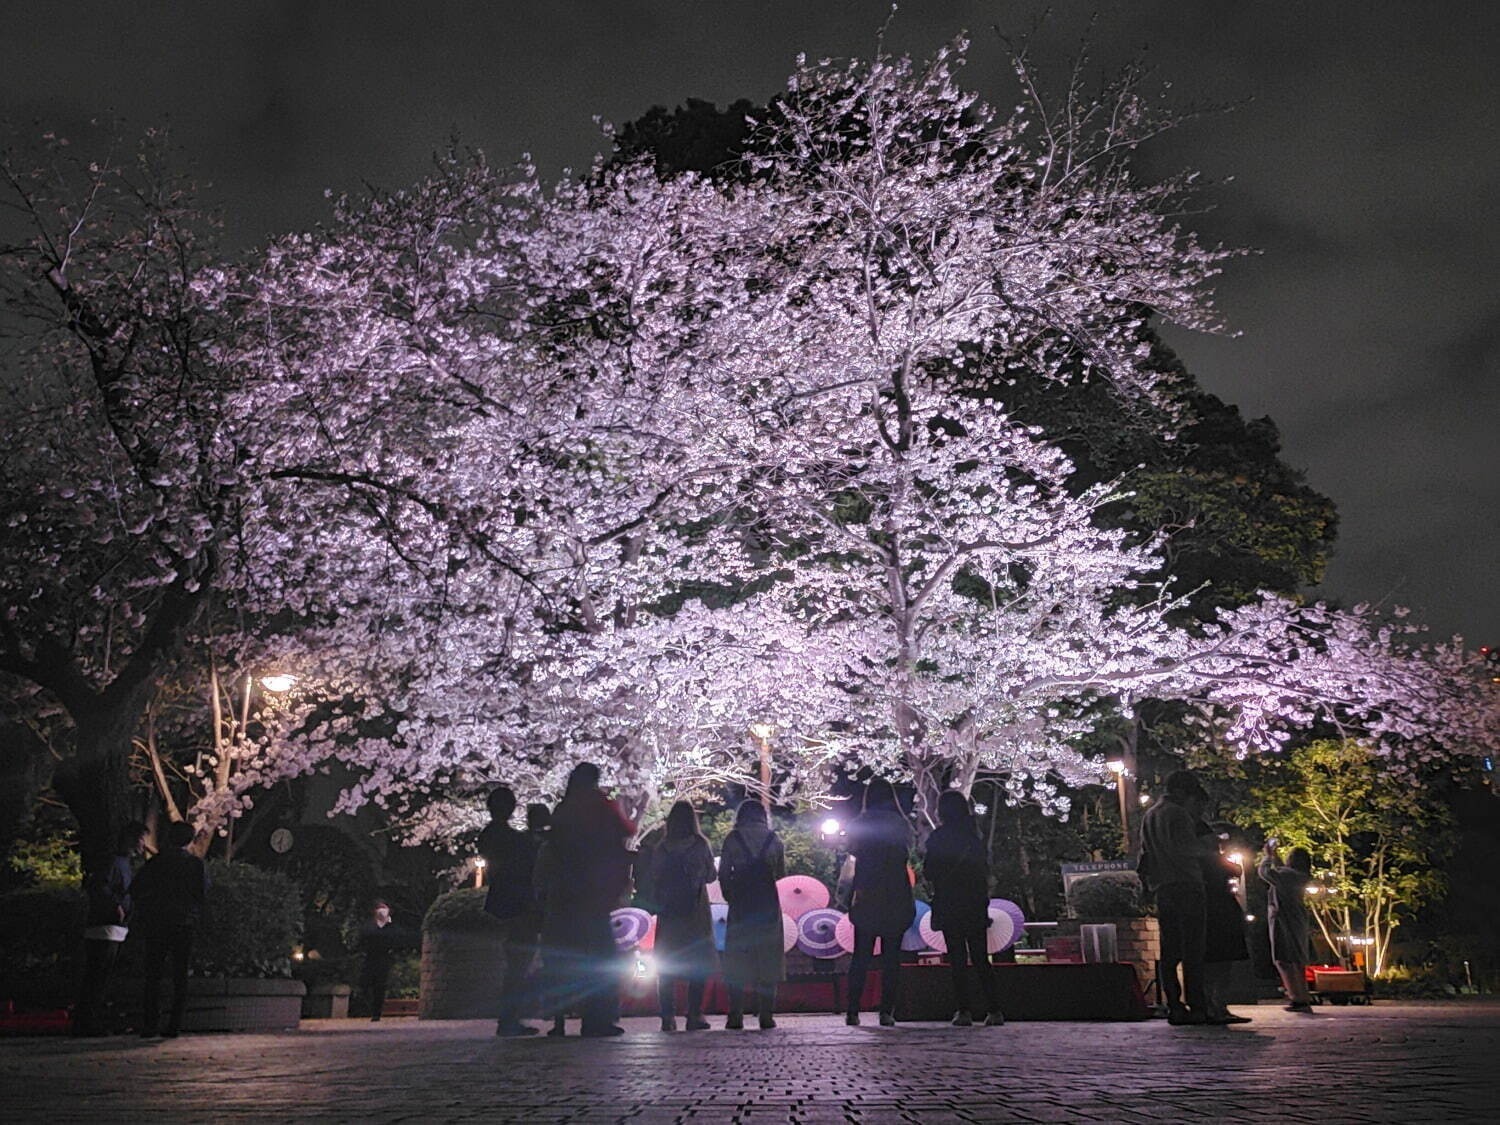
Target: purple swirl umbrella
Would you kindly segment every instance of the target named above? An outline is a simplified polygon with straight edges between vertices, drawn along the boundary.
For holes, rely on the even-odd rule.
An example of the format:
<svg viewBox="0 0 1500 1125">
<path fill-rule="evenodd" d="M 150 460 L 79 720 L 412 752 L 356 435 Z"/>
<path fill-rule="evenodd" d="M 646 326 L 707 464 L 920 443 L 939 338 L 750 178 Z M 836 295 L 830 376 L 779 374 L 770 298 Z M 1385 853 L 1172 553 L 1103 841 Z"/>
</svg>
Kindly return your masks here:
<svg viewBox="0 0 1500 1125">
<path fill-rule="evenodd" d="M 901 946 L 904 951 L 917 952 L 926 949 L 928 945 L 920 925 L 923 918 L 929 915 L 931 909 L 928 903 L 919 899 L 914 904 L 913 920 L 903 935 Z"/>
<path fill-rule="evenodd" d="M 990 900 L 988 910 L 991 920 L 987 933 L 987 949 L 991 954 L 999 952 L 1015 943 L 1024 934 L 1025 916 L 1020 907 L 1012 901 L 998 898 Z"/>
<path fill-rule="evenodd" d="M 844 914 L 828 907 L 806 911 L 797 921 L 798 935 L 796 944 L 799 949 L 810 957 L 821 959 L 834 958 L 845 952 L 837 937 L 837 927 Z"/>
<path fill-rule="evenodd" d="M 623 951 L 631 950 L 645 940 L 651 929 L 652 917 L 646 910 L 632 907 L 617 909 L 610 914 L 610 923 L 613 937 L 617 948 Z"/>
</svg>

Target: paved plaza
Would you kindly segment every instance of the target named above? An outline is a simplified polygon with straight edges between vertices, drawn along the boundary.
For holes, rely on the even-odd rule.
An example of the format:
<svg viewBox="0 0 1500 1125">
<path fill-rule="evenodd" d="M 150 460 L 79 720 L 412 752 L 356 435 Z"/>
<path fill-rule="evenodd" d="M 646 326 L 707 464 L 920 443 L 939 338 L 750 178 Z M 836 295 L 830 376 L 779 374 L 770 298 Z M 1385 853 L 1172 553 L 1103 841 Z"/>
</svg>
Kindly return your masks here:
<svg viewBox="0 0 1500 1125">
<path fill-rule="evenodd" d="M 628 1020 L 629 1035 L 612 1041 L 495 1040 L 484 1022 L 307 1021 L 301 1031 L 270 1035 L 205 1035 L 172 1041 L 39 1039 L 0 1041 L 0 1122 L 120 1121 L 579 1122 L 1133 1122 L 1163 1120 L 1332 1122 L 1500 1121 L 1500 1003 L 1472 1002 L 1325 1009 L 1300 1017 L 1267 1005 L 1253 1009 L 1254 1023 L 1233 1029 L 1171 1028 L 1163 1021 L 1119 1024 L 1017 1023 L 1001 1028 L 956 1029 L 930 1024 L 849 1028 L 833 1016 L 785 1016 L 774 1032 L 663 1034 L 648 1020 Z"/>
</svg>

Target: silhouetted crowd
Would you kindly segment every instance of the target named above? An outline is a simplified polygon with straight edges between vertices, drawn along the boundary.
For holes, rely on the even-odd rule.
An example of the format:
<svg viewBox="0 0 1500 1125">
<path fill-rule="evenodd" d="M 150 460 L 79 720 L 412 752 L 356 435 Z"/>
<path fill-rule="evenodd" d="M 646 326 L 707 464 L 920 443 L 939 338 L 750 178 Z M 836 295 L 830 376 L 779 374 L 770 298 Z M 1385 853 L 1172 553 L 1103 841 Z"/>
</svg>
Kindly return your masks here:
<svg viewBox="0 0 1500 1125">
<path fill-rule="evenodd" d="M 763 1031 L 773 1029 L 777 985 L 786 978 L 783 914 L 777 881 L 785 875 L 785 850 L 760 801 L 741 802 L 716 864 L 692 804 L 679 800 L 669 812 L 661 842 L 639 857 L 627 849 L 636 827 L 599 788 L 600 770 L 587 762 L 574 768 L 557 809 L 529 805 L 525 831 L 510 826 L 518 804 L 510 788 L 497 787 L 487 799 L 492 819 L 477 843 L 490 882 L 484 909 L 501 922 L 506 965 L 496 1033 L 504 1037 L 539 1034 L 523 1017 L 536 1011 L 551 1019 L 550 1036 L 565 1036 L 567 1014 L 579 1012 L 583 1037 L 619 1036 L 621 961 L 610 920 L 635 881 L 655 906 L 659 1009 L 663 1031 L 677 1031 L 677 994 L 686 992 L 685 1029 L 705 1031 L 704 998 L 709 978 L 720 972 L 728 990 L 727 1030 L 742 1030 L 750 1013 Z M 882 973 L 878 1021 L 887 1026 L 895 1024 L 901 942 L 917 911 L 907 862 L 912 834 L 889 783 L 878 778 L 866 788 L 861 815 L 848 827 L 848 851 L 855 861 L 849 891 L 854 948 L 849 969 L 847 1022 L 857 1026 L 867 973 L 876 959 Z M 927 841 L 926 870 L 933 889 L 933 926 L 946 936 L 961 1008 L 953 1022 L 965 1027 L 975 1022 L 965 998 L 972 983 L 983 1023 L 1003 1024 L 986 945 L 989 895 L 989 863 L 967 799 L 955 792 L 946 794 L 939 808 L 942 824 Z M 721 957 L 716 946 L 708 887 L 717 880 L 728 910 Z"/>
</svg>

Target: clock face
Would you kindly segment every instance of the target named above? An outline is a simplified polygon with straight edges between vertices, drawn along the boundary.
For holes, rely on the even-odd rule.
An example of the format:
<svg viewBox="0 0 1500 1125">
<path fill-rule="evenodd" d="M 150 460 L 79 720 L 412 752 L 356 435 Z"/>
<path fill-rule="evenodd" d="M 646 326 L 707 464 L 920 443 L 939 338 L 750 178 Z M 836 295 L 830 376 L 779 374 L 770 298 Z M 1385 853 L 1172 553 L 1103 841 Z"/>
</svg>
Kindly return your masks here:
<svg viewBox="0 0 1500 1125">
<path fill-rule="evenodd" d="M 283 827 L 273 831 L 269 840 L 271 848 L 279 854 L 285 853 L 292 847 L 294 839 L 293 834 L 289 829 Z"/>
</svg>

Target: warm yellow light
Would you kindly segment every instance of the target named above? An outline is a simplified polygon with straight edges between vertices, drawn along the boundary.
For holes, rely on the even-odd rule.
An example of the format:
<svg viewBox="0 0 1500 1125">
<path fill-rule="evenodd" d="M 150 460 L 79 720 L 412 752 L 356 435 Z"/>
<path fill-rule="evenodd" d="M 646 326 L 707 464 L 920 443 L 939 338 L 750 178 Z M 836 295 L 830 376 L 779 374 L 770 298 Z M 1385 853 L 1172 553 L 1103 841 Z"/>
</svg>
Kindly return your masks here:
<svg viewBox="0 0 1500 1125">
<path fill-rule="evenodd" d="M 477 857 L 474 862 L 476 868 L 483 869 L 487 866 L 487 862 L 485 858 L 481 857 Z"/>
<path fill-rule="evenodd" d="M 273 693 L 280 693 L 288 691 L 296 685 L 296 676 L 283 673 L 274 673 L 260 678 L 261 686 L 266 690 Z"/>
<path fill-rule="evenodd" d="M 1112 772 L 1118 775 L 1124 775 L 1126 768 L 1125 761 L 1118 759 L 1113 759 L 1106 762 L 1107 768 Z"/>
<path fill-rule="evenodd" d="M 1243 854 L 1239 852 L 1233 852 L 1228 854 L 1226 858 L 1237 865 L 1243 866 L 1244 858 Z"/>
<path fill-rule="evenodd" d="M 768 741 L 774 734 L 776 729 L 774 724 L 763 722 L 751 724 L 750 729 L 751 733 L 758 739 L 762 741 Z"/>
</svg>

